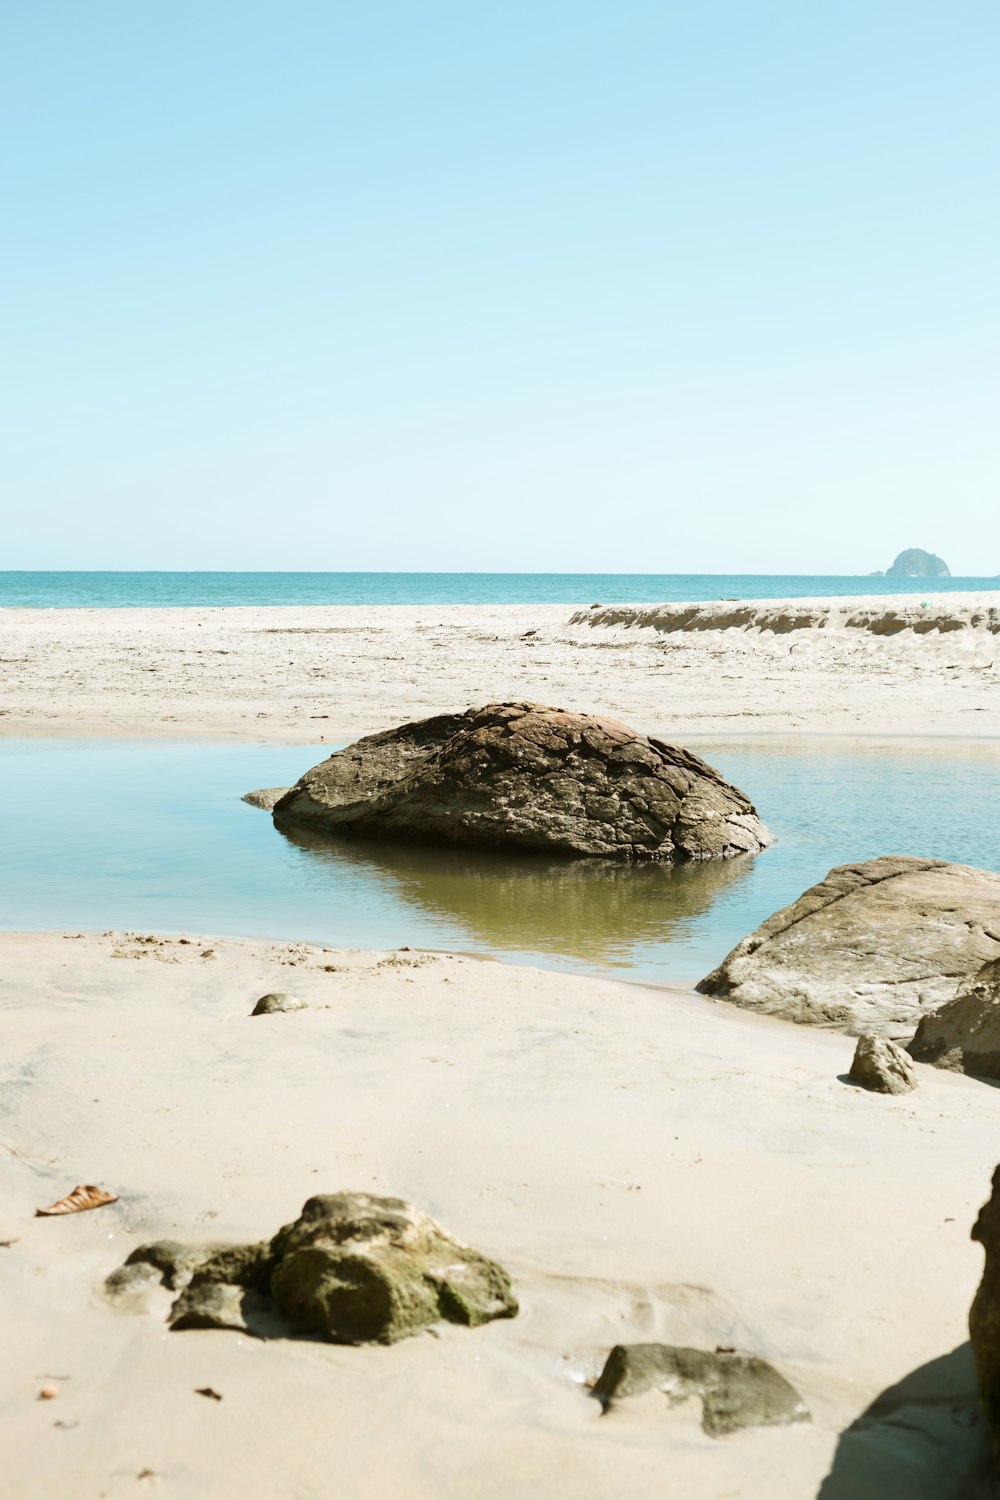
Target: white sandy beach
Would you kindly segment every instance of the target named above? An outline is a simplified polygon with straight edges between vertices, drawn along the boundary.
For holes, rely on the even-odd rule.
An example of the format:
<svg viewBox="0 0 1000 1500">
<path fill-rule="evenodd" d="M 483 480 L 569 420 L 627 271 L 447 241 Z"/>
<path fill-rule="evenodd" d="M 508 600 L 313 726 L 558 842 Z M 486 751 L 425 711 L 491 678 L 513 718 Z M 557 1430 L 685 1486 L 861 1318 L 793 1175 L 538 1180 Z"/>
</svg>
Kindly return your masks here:
<svg viewBox="0 0 1000 1500">
<path fill-rule="evenodd" d="M 0 610 L 0 733 L 13 734 L 210 735 L 336 743 L 416 717 L 497 700 L 533 700 L 570 708 L 609 713 L 644 731 L 679 739 L 727 734 L 811 733 L 1000 736 L 998 593 L 913 596 L 716 603 L 692 619 L 691 605 L 593 611 L 560 605 L 284 608 Z"/>
<path fill-rule="evenodd" d="M 966 1314 L 982 1265 L 968 1232 L 998 1156 L 1000 1090 L 923 1067 L 915 1095 L 886 1099 L 844 1085 L 851 1039 L 759 1019 L 695 997 L 445 956 L 361 954 L 267 944 L 48 934 L 0 937 L 0 1056 L 3 1060 L 0 1434 L 4 1493 L 20 1497 L 145 1495 L 437 1500 L 512 1495 L 777 1500 L 822 1495 L 827 1500 L 969 1494 L 960 1467 L 976 1443 L 965 1357 L 949 1360 L 929 1406 L 912 1397 L 874 1437 L 840 1440 L 840 1431 L 888 1387 L 964 1343 Z M 474 1331 L 449 1326 L 389 1348 L 350 1349 L 300 1341 L 259 1341 L 226 1331 L 166 1332 L 163 1301 L 144 1313 L 108 1305 L 101 1282 L 144 1239 L 259 1239 L 296 1215 L 308 1195 L 344 1188 L 399 1194 L 431 1212 L 452 1233 L 501 1260 L 516 1281 L 521 1316 Z M 701 1433 L 697 1400 L 674 1410 L 655 1392 L 602 1414 L 584 1387 L 615 1342 L 659 1339 L 708 1347 L 736 1344 L 771 1359 L 807 1399 L 813 1422 L 713 1440 Z M 33 1211 L 86 1180 L 120 1193 L 118 1204 L 66 1219 L 33 1219 Z M 309 1010 L 250 1019 L 253 1000 L 269 989 L 293 990 Z"/>
<path fill-rule="evenodd" d="M 0 1491 L 19 1497 L 144 1495 L 305 1500 L 485 1500 L 697 1496 L 699 1500 L 946 1500 L 974 1494 L 967 1466 L 980 1457 L 965 1322 L 983 1259 L 968 1233 L 1000 1153 L 1000 1090 L 922 1067 L 918 1092 L 900 1099 L 869 1095 L 842 1082 L 854 1045 L 849 1038 L 761 1019 L 694 996 L 442 955 L 372 955 L 254 941 L 43 933 L 0 935 L 0 1319 Z M 675 738 L 814 732 L 976 737 L 1000 734 L 1000 638 L 982 618 L 995 596 L 944 596 L 952 626 L 921 631 L 921 604 L 889 635 L 879 629 L 900 600 L 781 602 L 734 623 L 730 606 L 686 624 L 668 608 L 571 621 L 567 608 L 3 611 L 2 732 L 12 734 L 202 735 L 336 741 L 436 710 L 524 696 L 608 713 Z M 405 1197 L 508 1268 L 523 1304 L 519 1318 L 473 1331 L 448 1326 L 391 1348 L 353 1349 L 211 1331 L 167 1333 L 166 1300 L 132 1313 L 105 1300 L 102 1280 L 142 1240 L 260 1239 L 295 1217 L 310 1194 L 356 1188 Z M 674 1410 L 655 1392 L 602 1414 L 585 1387 L 617 1341 L 740 1346 L 772 1361 L 805 1396 L 813 1422 L 712 1440 L 701 1431 L 697 1401 Z M 83 1181 L 120 1193 L 116 1205 L 60 1220 L 32 1215 Z M 302 995 L 308 1011 L 250 1019 L 254 999 L 275 988 Z M 881 1419 L 864 1435 L 843 1431 L 886 1391 Z"/>
</svg>

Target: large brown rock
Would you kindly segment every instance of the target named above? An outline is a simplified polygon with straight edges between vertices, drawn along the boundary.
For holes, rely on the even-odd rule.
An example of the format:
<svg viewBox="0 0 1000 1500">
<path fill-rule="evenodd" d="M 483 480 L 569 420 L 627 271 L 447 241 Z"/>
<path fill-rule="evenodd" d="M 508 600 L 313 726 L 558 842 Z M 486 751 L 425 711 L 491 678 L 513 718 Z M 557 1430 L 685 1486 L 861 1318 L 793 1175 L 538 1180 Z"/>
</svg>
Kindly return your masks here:
<svg viewBox="0 0 1000 1500">
<path fill-rule="evenodd" d="M 473 1327 L 495 1319 L 515 1316 L 519 1308 L 507 1274 L 498 1264 L 447 1235 L 429 1216 L 400 1199 L 357 1193 L 339 1193 L 309 1198 L 298 1219 L 279 1230 L 272 1240 L 244 1245 L 192 1247 L 166 1241 L 138 1247 L 105 1284 L 110 1295 L 131 1297 L 154 1280 L 178 1292 L 168 1319 L 173 1329 L 217 1327 L 262 1331 L 262 1325 L 277 1332 L 297 1331 L 340 1344 L 392 1343 L 442 1320 Z"/>
<path fill-rule="evenodd" d="M 980 1212 L 972 1231 L 972 1239 L 982 1244 L 985 1252 L 984 1274 L 970 1308 L 969 1325 L 982 1411 L 990 1432 L 995 1466 L 1000 1471 L 1000 1165 L 993 1173 L 991 1196 Z"/>
<path fill-rule="evenodd" d="M 697 984 L 698 991 L 786 1019 L 908 1039 L 922 1016 L 952 1000 L 961 981 L 1000 954 L 1000 874 L 932 859 L 891 856 L 836 868 L 790 906 L 774 914 L 735 948 L 719 967 Z"/>
<path fill-rule="evenodd" d="M 541 850 L 569 855 L 624 859 L 707 859 L 759 851 L 773 841 L 748 798 L 687 750 L 639 734 L 613 720 L 526 703 L 508 703 L 423 720 L 361 739 L 310 770 L 274 806 L 275 824 L 311 825 L 333 833 L 402 840 Z"/>
<path fill-rule="evenodd" d="M 914 1059 L 947 1069 L 983 1077 L 1000 1078 L 1000 959 L 988 963 L 961 984 L 956 997 L 932 1014 L 922 1018 L 908 1050 Z"/>
</svg>

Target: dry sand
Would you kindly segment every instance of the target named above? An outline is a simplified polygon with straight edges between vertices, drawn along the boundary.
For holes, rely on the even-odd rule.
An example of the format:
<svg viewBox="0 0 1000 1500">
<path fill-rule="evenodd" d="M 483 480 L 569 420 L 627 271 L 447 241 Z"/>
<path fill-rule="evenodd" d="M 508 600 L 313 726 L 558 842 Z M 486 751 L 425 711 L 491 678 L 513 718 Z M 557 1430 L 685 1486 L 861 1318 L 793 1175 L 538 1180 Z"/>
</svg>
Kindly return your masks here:
<svg viewBox="0 0 1000 1500">
<path fill-rule="evenodd" d="M 193 734 L 337 742 L 409 719 L 495 700 L 523 698 L 615 715 L 643 730 L 676 738 L 768 732 L 1000 736 L 1000 593 L 926 595 L 927 604 L 909 597 L 719 603 L 702 607 L 672 606 L 580 612 L 563 605 L 283 608 L 47 610 L 9 609 L 0 612 L 0 733 Z"/>
<path fill-rule="evenodd" d="M 904 1393 L 892 1418 L 862 1438 L 838 1435 L 880 1392 L 965 1343 L 965 1317 L 982 1265 L 968 1232 L 999 1154 L 1000 1090 L 922 1067 L 918 1092 L 902 1099 L 871 1096 L 839 1081 L 851 1058 L 851 1039 L 759 1019 L 694 997 L 447 956 L 358 954 L 254 942 L 11 933 L 0 937 L 0 1287 L 0 1490 L 6 1498 L 143 1496 L 406 1500 L 620 1499 L 875 1500 L 973 1494 L 961 1466 L 979 1453 L 965 1354 L 944 1359 L 927 1405 Z M 255 1340 L 220 1331 L 167 1333 L 160 1309 L 129 1313 L 105 1302 L 101 1281 L 138 1242 L 158 1237 L 258 1239 L 295 1216 L 307 1195 L 345 1187 L 403 1195 L 509 1268 L 523 1303 L 518 1319 L 473 1331 L 447 1327 L 388 1349 Z M 584 1387 L 614 1342 L 655 1340 L 744 1346 L 772 1360 L 806 1396 L 814 1423 L 711 1440 L 701 1432 L 696 1401 L 674 1410 L 655 1392 L 602 1415 Z M 33 1210 L 92 1180 L 122 1194 L 118 1204 L 68 1219 L 33 1219 Z M 250 1019 L 253 1000 L 269 989 L 293 990 L 311 1004 L 307 1011 Z"/>
</svg>

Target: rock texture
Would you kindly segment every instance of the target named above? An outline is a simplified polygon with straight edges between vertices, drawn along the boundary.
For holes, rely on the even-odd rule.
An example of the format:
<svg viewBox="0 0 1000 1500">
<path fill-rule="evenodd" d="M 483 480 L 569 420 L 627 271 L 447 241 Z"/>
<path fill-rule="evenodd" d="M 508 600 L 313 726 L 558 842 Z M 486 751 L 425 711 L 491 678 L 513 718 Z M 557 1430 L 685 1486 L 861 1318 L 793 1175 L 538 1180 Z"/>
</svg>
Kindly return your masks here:
<svg viewBox="0 0 1000 1500">
<path fill-rule="evenodd" d="M 307 1008 L 306 1002 L 292 995 L 281 992 L 267 993 L 258 999 L 250 1015 L 256 1016 L 300 1010 Z"/>
<path fill-rule="evenodd" d="M 277 1314 L 285 1327 L 341 1344 L 392 1343 L 443 1319 L 471 1327 L 516 1314 L 518 1309 L 508 1276 L 499 1265 L 449 1237 L 425 1214 L 401 1200 L 358 1193 L 340 1193 L 309 1198 L 297 1220 L 278 1231 L 272 1240 L 250 1245 L 187 1247 L 167 1241 L 140 1247 L 107 1279 L 107 1291 L 117 1296 L 157 1280 L 179 1293 L 168 1318 L 173 1329 L 221 1327 L 259 1332 L 259 1317 Z"/>
<path fill-rule="evenodd" d="M 1000 1078 L 1000 958 L 986 964 L 960 986 L 956 997 L 932 1014 L 922 1018 L 908 1050 L 914 1059 L 948 1069 L 982 1077 Z"/>
<path fill-rule="evenodd" d="M 251 791 L 245 794 L 241 800 L 257 808 L 271 812 L 279 799 L 287 793 L 288 788 L 279 787 L 277 788 L 267 788 Z"/>
<path fill-rule="evenodd" d="M 700 992 L 786 1019 L 908 1039 L 922 1016 L 954 998 L 958 985 L 986 962 L 1000 956 L 1000 874 L 930 859 L 891 856 L 836 868 L 790 906 L 774 914 L 743 941 L 696 987 Z"/>
<path fill-rule="evenodd" d="M 950 571 L 946 563 L 938 556 L 919 548 L 909 548 L 900 553 L 886 573 L 886 577 L 950 577 Z"/>
<path fill-rule="evenodd" d="M 854 1082 L 874 1092 L 897 1095 L 906 1093 L 917 1087 L 917 1081 L 912 1060 L 906 1051 L 891 1039 L 865 1034 L 859 1038 L 848 1077 Z"/>
<path fill-rule="evenodd" d="M 983 1276 L 970 1308 L 969 1325 L 982 1411 L 990 1431 L 995 1468 L 1000 1472 L 1000 1165 L 993 1173 L 991 1196 L 980 1212 L 972 1231 L 972 1238 L 984 1246 L 985 1262 Z"/>
<path fill-rule="evenodd" d="M 275 824 L 318 826 L 328 832 L 401 840 L 540 850 L 569 855 L 623 859 L 703 859 L 757 852 L 773 841 L 749 800 L 702 761 L 684 749 L 642 736 L 613 720 L 518 702 L 439 716 L 364 738 L 311 769 L 274 807 Z"/>
<path fill-rule="evenodd" d="M 754 1355 L 726 1350 L 714 1352 L 654 1343 L 614 1347 L 593 1390 L 606 1409 L 614 1400 L 656 1389 L 665 1393 L 673 1405 L 697 1395 L 702 1399 L 702 1429 L 715 1438 L 745 1428 L 811 1420 L 809 1411 L 796 1390 L 772 1365 Z"/>
</svg>

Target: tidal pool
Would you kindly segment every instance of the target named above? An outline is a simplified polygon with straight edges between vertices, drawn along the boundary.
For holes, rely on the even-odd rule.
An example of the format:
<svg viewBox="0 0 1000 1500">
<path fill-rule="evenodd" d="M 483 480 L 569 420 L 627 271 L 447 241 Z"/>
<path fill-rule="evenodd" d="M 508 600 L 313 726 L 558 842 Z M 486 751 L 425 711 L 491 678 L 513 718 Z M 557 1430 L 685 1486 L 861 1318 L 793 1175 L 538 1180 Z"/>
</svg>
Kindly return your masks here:
<svg viewBox="0 0 1000 1500">
<path fill-rule="evenodd" d="M 339 946 L 446 948 L 585 972 L 601 971 L 648 982 L 687 984 L 702 976 L 767 915 L 794 899 L 835 864 L 891 853 L 929 855 L 1000 870 L 1000 744 L 993 742 L 813 740 L 689 745 L 750 795 L 780 842 L 757 857 L 695 865 L 629 867 L 318 838 L 314 833 L 280 834 L 267 814 L 239 800 L 252 787 L 289 784 L 329 747 L 134 740 L 0 739 L 4 829 L 0 859 L 0 926 L 9 929 L 120 929 L 311 940 Z"/>
</svg>

